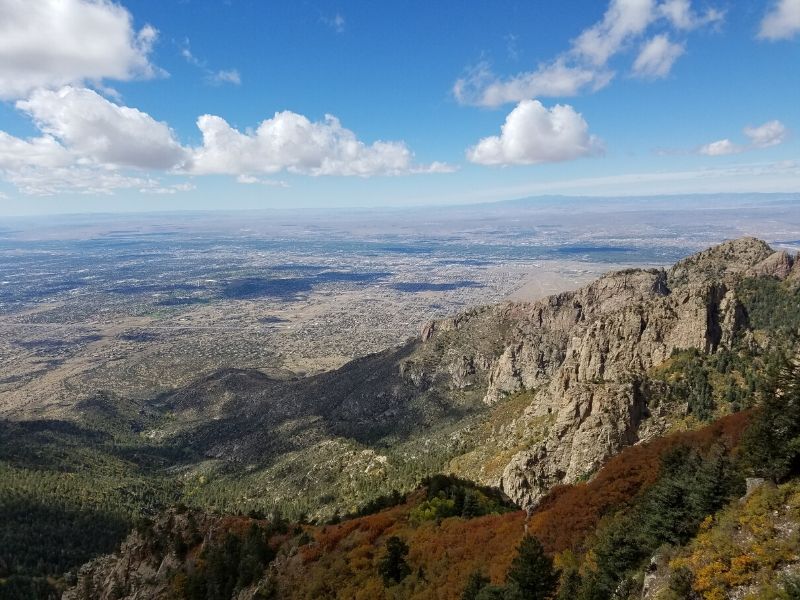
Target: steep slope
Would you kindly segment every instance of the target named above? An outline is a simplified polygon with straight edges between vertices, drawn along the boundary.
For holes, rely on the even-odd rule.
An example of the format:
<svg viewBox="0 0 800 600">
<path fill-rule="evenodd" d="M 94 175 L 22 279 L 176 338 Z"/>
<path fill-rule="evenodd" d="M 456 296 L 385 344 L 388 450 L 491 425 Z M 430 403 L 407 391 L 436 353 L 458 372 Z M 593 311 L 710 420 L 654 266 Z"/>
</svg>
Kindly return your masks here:
<svg viewBox="0 0 800 600">
<path fill-rule="evenodd" d="M 441 471 L 500 488 L 520 506 L 533 511 L 553 486 L 590 479 L 615 454 L 672 430 L 698 428 L 704 421 L 757 404 L 769 390 L 762 383 L 776 359 L 796 342 L 800 328 L 800 261 L 751 238 L 728 242 L 687 259 L 668 270 L 634 270 L 610 274 L 581 289 L 530 303 L 508 303 L 476 309 L 426 325 L 420 336 L 396 348 L 356 360 L 335 371 L 303 379 L 276 380 L 257 371 L 229 369 L 208 375 L 181 389 L 142 404 L 104 393 L 83 402 L 75 422 L 39 422 L 0 424 L 0 512 L 12 531 L 25 531 L 0 548 L 0 577 L 55 578 L 120 540 L 93 534 L 79 523 L 113 523 L 117 537 L 137 519 L 182 501 L 193 508 L 231 514 L 282 512 L 292 518 L 308 517 L 317 521 L 352 511 L 383 494 L 414 489 L 424 477 Z M 69 552 L 57 558 L 30 540 L 46 538 L 57 522 L 59 538 L 69 541 Z M 30 520 L 19 507 L 41 506 L 41 518 Z M 82 515 L 81 522 L 59 518 L 59 512 Z"/>
<path fill-rule="evenodd" d="M 704 354 L 714 354 L 750 338 L 750 325 L 738 289 L 750 276 L 791 279 L 800 271 L 797 261 L 753 238 L 730 241 L 682 261 L 669 270 L 632 270 L 609 274 L 581 289 L 530 303 L 509 303 L 469 311 L 449 319 L 428 323 L 418 338 L 397 349 L 360 359 L 334 372 L 298 381 L 260 383 L 261 375 L 240 375 L 249 381 L 228 383 L 224 374 L 163 398 L 160 404 L 178 415 L 179 432 L 160 432 L 178 445 L 186 445 L 220 464 L 244 466 L 267 473 L 276 460 L 294 452 L 300 465 L 313 453 L 325 457 L 332 442 L 337 452 L 364 453 L 357 470 L 370 470 L 375 459 L 382 461 L 371 481 L 363 482 L 360 472 L 351 475 L 364 486 L 383 490 L 381 477 L 423 458 L 433 470 L 445 468 L 487 484 L 498 485 L 520 506 L 531 507 L 555 484 L 575 481 L 591 473 L 622 448 L 661 433 L 686 413 L 686 405 L 650 402 L 647 373 L 680 349 L 695 349 Z M 481 425 L 501 414 L 510 398 L 515 408 L 499 429 L 481 435 Z M 332 460 L 332 468 L 348 468 Z"/>
<path fill-rule="evenodd" d="M 753 415 L 739 412 L 699 430 L 670 435 L 628 448 L 607 463 L 591 482 L 562 486 L 550 492 L 530 515 L 491 502 L 478 488 L 457 480 L 439 477 L 382 511 L 327 525 L 293 525 L 242 517 L 222 517 L 177 509 L 130 534 L 118 553 L 99 558 L 81 568 L 76 585 L 64 595 L 65 600 L 160 598 L 207 598 L 212 583 L 229 591 L 218 597 L 310 599 L 383 599 L 400 598 L 458 600 L 473 573 L 483 573 L 492 584 L 503 585 L 519 544 L 526 534 L 537 537 L 563 570 L 561 598 L 574 598 L 567 587 L 574 581 L 592 581 L 592 562 L 583 558 L 597 551 L 602 557 L 608 528 L 644 507 L 655 512 L 648 516 L 669 534 L 685 524 L 671 520 L 673 505 L 658 500 L 670 486 L 682 486 L 686 496 L 705 492 L 711 501 L 703 506 L 709 515 L 739 493 L 743 482 L 736 477 L 728 492 L 724 480 L 715 477 L 706 490 L 723 490 L 718 496 L 709 496 L 695 471 L 724 474 L 717 465 L 732 465 L 731 459 Z M 408 545 L 407 573 L 398 584 L 382 580 L 380 569 L 387 542 L 395 536 Z M 776 544 L 782 552 L 760 557 L 764 564 L 784 568 L 796 559 L 785 550 L 798 547 L 792 536 L 797 524 L 796 504 L 790 514 L 774 514 L 775 525 L 787 525 Z M 689 544 L 674 567 L 691 560 L 702 564 L 708 560 L 708 527 L 700 526 L 700 536 Z M 487 510 L 466 515 L 464 494 L 474 494 L 480 499 L 472 504 Z M 735 500 L 716 519 L 730 525 L 728 513 L 741 514 L 740 504 Z M 750 496 L 746 511 L 751 517 L 763 516 L 763 506 Z M 461 512 L 454 515 L 448 502 L 462 492 Z M 690 540 L 700 523 L 692 513 L 695 524 L 680 534 Z M 797 499 L 797 483 L 786 488 L 793 499 Z M 641 597 L 641 588 L 619 598 Z M 606 598 L 609 594 L 596 588 L 594 598 Z M 754 529 L 762 522 L 756 518 L 749 521 Z M 773 500 L 769 507 L 785 502 L 786 492 L 777 503 Z M 721 456 L 716 450 L 723 444 L 727 450 Z M 751 581 L 766 583 L 754 573 Z M 669 574 L 660 574 L 660 581 L 669 580 Z M 767 531 L 756 531 L 762 541 Z"/>
<path fill-rule="evenodd" d="M 772 253 L 762 241 L 744 239 L 726 244 L 675 265 L 669 272 L 661 271 L 615 273 L 569 296 L 574 316 L 569 339 L 563 350 L 564 359 L 528 411 L 533 414 L 556 413 L 555 423 L 547 440 L 537 447 L 517 454 L 504 471 L 501 485 L 519 504 L 532 505 L 554 483 L 574 481 L 595 469 L 621 448 L 661 432 L 668 423 L 649 412 L 646 398 L 639 385 L 648 370 L 666 360 L 674 350 L 693 348 L 709 354 L 730 347 L 736 336 L 743 333 L 747 320 L 736 294 L 736 275 L 768 258 Z M 515 360 L 498 363 L 489 392 L 492 398 L 521 386 L 530 387 L 532 382 L 523 378 L 540 372 L 542 360 L 537 354 L 539 333 L 521 327 L 514 345 L 509 346 Z M 537 314 L 535 323 L 543 321 Z"/>
</svg>

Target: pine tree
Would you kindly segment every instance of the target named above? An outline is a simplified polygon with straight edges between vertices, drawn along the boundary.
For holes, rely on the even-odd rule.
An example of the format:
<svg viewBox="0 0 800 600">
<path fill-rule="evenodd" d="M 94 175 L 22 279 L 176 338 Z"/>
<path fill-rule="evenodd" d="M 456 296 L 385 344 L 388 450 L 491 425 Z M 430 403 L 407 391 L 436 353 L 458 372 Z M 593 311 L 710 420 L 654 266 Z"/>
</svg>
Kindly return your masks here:
<svg viewBox="0 0 800 600">
<path fill-rule="evenodd" d="M 744 437 L 741 454 L 743 463 L 753 474 L 779 482 L 800 470 L 800 362 L 796 359 L 792 364 L 783 368 L 776 391 L 766 397 L 760 410 Z"/>
<path fill-rule="evenodd" d="M 385 585 L 389 586 L 400 582 L 412 572 L 405 559 L 409 551 L 408 545 L 397 536 L 391 536 L 386 543 L 386 553 L 379 563 L 379 572 L 383 579 Z"/>
<path fill-rule="evenodd" d="M 487 586 L 490 582 L 489 578 L 484 575 L 481 571 L 473 571 L 468 578 L 467 584 L 462 593 L 462 600 L 476 600 L 482 589 Z"/>
<path fill-rule="evenodd" d="M 575 567 L 565 570 L 557 596 L 558 600 L 574 600 L 577 598 L 580 591 L 582 582 L 580 574 L 577 568 Z"/>
<path fill-rule="evenodd" d="M 515 586 L 507 587 L 492 585 L 488 585 L 481 589 L 481 590 L 476 597 L 476 600 L 526 600 Z"/>
<path fill-rule="evenodd" d="M 521 597 L 527 600 L 544 600 L 552 598 L 558 584 L 559 574 L 554 567 L 552 558 L 546 555 L 540 542 L 534 536 L 526 535 L 518 547 L 517 556 L 513 559 L 507 580 L 519 590 Z"/>
<path fill-rule="evenodd" d="M 475 493 L 469 491 L 464 495 L 463 507 L 461 511 L 461 516 L 464 518 L 472 518 L 480 515 L 480 505 L 477 497 Z"/>
</svg>

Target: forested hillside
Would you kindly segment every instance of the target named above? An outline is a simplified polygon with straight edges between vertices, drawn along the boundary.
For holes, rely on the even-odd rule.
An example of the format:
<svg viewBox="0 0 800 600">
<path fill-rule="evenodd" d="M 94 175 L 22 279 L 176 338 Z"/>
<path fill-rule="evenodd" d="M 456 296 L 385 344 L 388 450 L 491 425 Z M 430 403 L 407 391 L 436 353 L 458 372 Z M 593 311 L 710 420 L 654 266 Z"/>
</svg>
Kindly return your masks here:
<svg viewBox="0 0 800 600">
<path fill-rule="evenodd" d="M 692 598 L 795 598 L 800 580 L 800 366 L 786 366 L 764 406 L 718 419 L 701 429 L 671 434 L 627 449 L 608 462 L 590 481 L 554 488 L 530 514 L 509 507 L 497 494 L 452 477 L 436 476 L 412 494 L 385 498 L 370 508 L 391 505 L 376 512 L 322 525 L 205 515 L 178 509 L 141 528 L 126 541 L 121 558 L 103 558 L 84 568 L 68 599 L 143 597 L 206 599 L 228 598 L 377 599 L 416 598 L 467 600 L 542 598 L 577 599 L 643 598 Z"/>
<path fill-rule="evenodd" d="M 731 504 L 745 493 L 747 476 L 790 486 L 752 496 L 786 499 L 781 519 L 794 523 L 792 478 L 796 475 L 796 367 L 800 321 L 800 262 L 753 239 L 732 241 L 679 262 L 673 269 L 611 273 L 585 288 L 532 303 L 512 303 L 472 310 L 426 327 L 420 338 L 318 376 L 277 382 L 258 372 L 227 369 L 144 403 L 103 391 L 75 402 L 75 419 L 0 422 L 0 598 L 51 598 L 72 585 L 71 597 L 183 597 L 230 598 L 239 589 L 247 597 L 259 589 L 285 597 L 358 597 L 357 590 L 369 590 L 373 597 L 459 598 L 469 582 L 477 597 L 513 597 L 523 578 L 516 548 L 529 533 L 524 552 L 555 573 L 561 597 L 604 598 L 640 595 L 644 577 L 704 593 L 707 564 L 698 530 L 711 536 L 730 533 Z M 770 568 L 790 578 L 792 555 L 784 548 L 779 561 L 751 565 L 755 578 L 725 579 L 727 585 L 756 585 Z M 124 560 L 143 565 L 139 576 L 107 556 L 78 575 L 81 564 L 115 550 L 132 529 L 138 530 L 123 549 Z M 244 574 L 213 584 L 234 563 L 249 564 Z M 217 535 L 231 528 L 235 539 Z"/>
</svg>

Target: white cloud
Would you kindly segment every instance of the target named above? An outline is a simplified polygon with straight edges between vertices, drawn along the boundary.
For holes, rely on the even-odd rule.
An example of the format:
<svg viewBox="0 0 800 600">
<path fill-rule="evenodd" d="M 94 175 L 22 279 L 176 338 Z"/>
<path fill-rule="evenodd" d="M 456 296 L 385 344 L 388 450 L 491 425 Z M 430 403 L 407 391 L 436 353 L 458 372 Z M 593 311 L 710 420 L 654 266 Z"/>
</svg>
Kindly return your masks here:
<svg viewBox="0 0 800 600">
<path fill-rule="evenodd" d="M 74 160 L 73 156 L 51 136 L 43 136 L 29 140 L 25 140 L 12 136 L 0 130 L 0 170 L 11 171 L 33 166 L 39 166 L 45 168 L 56 168 L 69 166 Z"/>
<path fill-rule="evenodd" d="M 518 46 L 518 35 L 512 33 L 508 33 L 504 38 L 506 45 L 506 50 L 507 54 L 510 59 L 515 61 L 519 59 L 520 53 Z"/>
<path fill-rule="evenodd" d="M 638 77 L 648 79 L 664 78 L 668 75 L 675 61 L 686 51 L 682 44 L 671 42 L 667 34 L 660 34 L 651 39 L 643 45 L 633 65 L 633 73 Z"/>
<path fill-rule="evenodd" d="M 800 32 L 800 0 L 776 0 L 761 21 L 758 38 L 776 41 L 774 40 L 790 39 Z"/>
<path fill-rule="evenodd" d="M 459 103 L 463 104 L 493 107 L 533 97 L 562 97 L 575 96 L 587 88 L 596 91 L 606 86 L 612 80 L 613 72 L 568 65 L 565 60 L 559 59 L 550 64 L 542 65 L 535 71 L 524 72 L 505 80 L 498 79 L 490 70 L 488 63 L 482 62 L 456 81 L 453 88 L 454 95 Z"/>
<path fill-rule="evenodd" d="M 750 139 L 751 145 L 755 148 L 764 148 L 781 144 L 785 141 L 788 136 L 788 130 L 779 120 L 774 120 L 757 127 L 745 127 L 743 131 L 746 136 Z"/>
<path fill-rule="evenodd" d="M 153 190 L 162 187 L 158 180 L 148 176 L 127 174 L 111 167 L 85 164 L 66 148 L 51 137 L 46 135 L 28 140 L 17 138 L 4 132 L 0 132 L 0 176 L 25 194 L 34 195 L 53 195 L 60 193 L 108 194 L 121 189 Z"/>
<path fill-rule="evenodd" d="M 226 84 L 241 85 L 241 75 L 237 69 L 225 69 L 214 71 L 208 67 L 207 61 L 200 59 L 192 53 L 189 39 L 186 37 L 180 50 L 181 56 L 190 64 L 196 67 L 205 73 L 204 81 L 210 85 L 217 86 Z"/>
<path fill-rule="evenodd" d="M 237 177 L 236 181 L 241 184 L 252 185 L 262 185 L 272 187 L 277 187 L 288 188 L 289 184 L 286 181 L 261 178 L 250 175 L 242 174 Z"/>
<path fill-rule="evenodd" d="M 445 174 L 457 172 L 459 170 L 457 166 L 439 161 L 433 161 L 432 163 L 414 166 L 410 169 L 410 173 L 415 174 Z"/>
<path fill-rule="evenodd" d="M 122 189 L 135 189 L 151 193 L 174 193 L 194 188 L 188 182 L 165 187 L 158 179 L 146 175 L 125 173 L 112 166 L 92 164 L 81 158 L 49 135 L 24 140 L 0 131 L 0 177 L 12 184 L 24 194 L 48 196 L 60 193 L 109 194 Z"/>
<path fill-rule="evenodd" d="M 204 143 L 198 148 L 184 148 L 168 125 L 139 110 L 111 102 L 90 89 L 67 86 L 57 91 L 39 89 L 27 99 L 18 101 L 16 107 L 30 116 L 41 134 L 37 137 L 21 139 L 0 130 L 0 176 L 28 194 L 53 194 L 59 191 L 105 193 L 118 189 L 136 189 L 149 193 L 174 193 L 184 188 L 164 185 L 146 173 L 220 174 L 239 175 L 238 182 L 283 185 L 258 176 L 283 171 L 314 176 L 323 175 L 362 176 L 452 172 L 454 168 L 444 163 L 417 164 L 405 143 L 378 141 L 367 145 L 330 114 L 318 123 L 288 110 L 262 122 L 255 131 L 239 132 L 219 116 L 203 115 L 197 121 Z"/>
<path fill-rule="evenodd" d="M 142 193 L 164 195 L 170 195 L 192 191 L 197 188 L 194 184 L 187 182 L 163 186 L 149 179 L 146 185 L 138 190 Z"/>
<path fill-rule="evenodd" d="M 720 22 L 724 17 L 724 13 L 716 8 L 708 8 L 702 15 L 695 12 L 692 8 L 689 0 L 666 0 L 659 5 L 659 13 L 667 19 L 676 28 L 680 30 L 691 30 L 706 25 Z"/>
<path fill-rule="evenodd" d="M 149 55 L 157 36 L 156 30 L 148 24 L 138 31 L 133 28 L 131 15 L 123 7 L 106 0 L 0 0 L 0 99 L 23 98 L 36 88 L 51 88 L 73 83 L 100 82 L 104 79 L 126 80 L 152 77 L 162 72 L 151 64 Z"/>
<path fill-rule="evenodd" d="M 559 162 L 599 153 L 603 149 L 599 139 L 589 134 L 588 125 L 581 115 L 568 105 L 557 105 L 549 110 L 536 100 L 523 100 L 509 114 L 501 128 L 501 135 L 483 138 L 474 146 L 467 150 L 467 157 L 471 162 L 486 165 L 532 164 L 547 162 Z"/>
<path fill-rule="evenodd" d="M 118 190 L 129 189 L 141 189 L 151 185 L 151 179 L 127 176 L 116 171 L 105 172 L 87 168 L 73 167 L 44 170 L 34 167 L 9 173 L 6 179 L 26 195 L 49 196 L 64 193 L 91 194 L 110 194 Z"/>
<path fill-rule="evenodd" d="M 743 152 L 745 148 L 732 142 L 731 140 L 726 138 L 721 140 L 710 143 L 703 146 L 699 149 L 699 153 L 709 156 L 719 156 L 735 154 Z"/>
<path fill-rule="evenodd" d="M 158 179 L 140 174 L 131 175 L 111 166 L 92 164 L 79 156 L 47 134 L 27 140 L 20 139 L 0 130 L 0 177 L 12 184 L 24 194 L 35 195 L 54 195 L 60 193 L 108 194 L 121 189 L 133 189 L 153 191 L 164 187 Z M 187 184 L 176 184 L 167 188 L 175 192 L 188 190 Z"/>
<path fill-rule="evenodd" d="M 629 48 L 657 23 L 665 24 L 679 31 L 687 31 L 705 25 L 719 22 L 723 16 L 722 12 L 712 8 L 701 15 L 694 11 L 689 0 L 665 0 L 659 4 L 654 0 L 611 0 L 602 19 L 579 34 L 572 42 L 570 48 L 553 59 L 539 65 L 536 69 L 505 78 L 500 78 L 493 74 L 486 61 L 471 69 L 454 83 L 452 91 L 457 101 L 462 104 L 492 107 L 535 97 L 566 97 L 599 90 L 609 84 L 615 74 L 609 63 L 612 58 Z M 634 74 L 644 78 L 656 78 L 665 76 L 679 56 L 684 52 L 684 44 L 673 42 L 663 34 L 652 38 L 641 50 L 634 66 Z"/>
<path fill-rule="evenodd" d="M 604 66 L 610 58 L 619 51 L 624 44 L 633 37 L 642 34 L 656 17 L 655 0 L 612 0 L 602 20 L 580 34 L 573 43 L 572 53 L 586 59 L 597 66 Z"/>
<path fill-rule="evenodd" d="M 337 33 L 342 34 L 346 29 L 346 20 L 344 16 L 340 13 L 336 13 L 333 17 L 328 17 L 322 16 L 321 18 L 322 22 L 329 26 Z"/>
<path fill-rule="evenodd" d="M 16 107 L 29 114 L 41 131 L 57 139 L 78 158 L 97 164 L 167 170 L 178 166 L 187 159 L 187 153 L 177 141 L 169 126 L 136 109 L 112 103 L 91 90 L 68 87 L 56 91 L 38 90 L 27 100 L 17 102 Z"/>
<path fill-rule="evenodd" d="M 235 85 L 241 85 L 241 76 L 237 69 L 231 69 L 229 70 L 220 70 L 208 76 L 207 81 L 213 85 L 219 85 L 227 83 Z"/>
<path fill-rule="evenodd" d="M 180 51 L 181 56 L 185 59 L 187 63 L 200 68 L 205 68 L 206 66 L 205 61 L 200 60 L 192 53 L 189 40 L 187 37 L 184 42 L 183 46 Z"/>
<path fill-rule="evenodd" d="M 745 145 L 736 144 L 727 138 L 707 144 L 699 148 L 698 152 L 708 156 L 719 156 L 736 154 L 752 150 L 767 148 L 781 144 L 788 138 L 789 131 L 779 120 L 773 120 L 756 127 L 748 126 L 743 129 L 743 133 L 749 139 L 749 144 Z"/>
<path fill-rule="evenodd" d="M 192 172 L 198 174 L 226 174 L 239 175 L 270 174 L 282 171 L 316 176 L 323 175 L 365 176 L 402 174 L 417 172 L 442 172 L 439 162 L 424 167 L 413 164 L 413 155 L 403 142 L 378 141 L 368 145 L 358 139 L 352 131 L 344 128 L 336 117 L 327 114 L 321 122 L 312 122 L 305 116 L 289 111 L 277 112 L 272 118 L 264 120 L 255 131 L 243 133 L 232 127 L 221 117 L 203 114 L 196 123 L 203 136 L 203 145 L 194 150 Z"/>
</svg>

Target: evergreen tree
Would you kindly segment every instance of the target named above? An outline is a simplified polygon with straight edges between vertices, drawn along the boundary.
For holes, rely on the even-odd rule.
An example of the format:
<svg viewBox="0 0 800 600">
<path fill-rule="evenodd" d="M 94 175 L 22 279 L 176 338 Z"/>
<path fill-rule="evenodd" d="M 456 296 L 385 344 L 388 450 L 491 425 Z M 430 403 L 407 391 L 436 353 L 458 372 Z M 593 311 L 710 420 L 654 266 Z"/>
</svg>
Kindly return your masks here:
<svg viewBox="0 0 800 600">
<path fill-rule="evenodd" d="M 800 579 L 796 576 L 783 577 L 782 584 L 783 591 L 787 600 L 800 600 Z"/>
<path fill-rule="evenodd" d="M 397 536 L 391 536 L 386 543 L 386 553 L 379 563 L 379 572 L 383 579 L 385 585 L 388 586 L 398 583 L 410 574 L 411 570 L 405 559 L 409 551 L 408 545 Z"/>
<path fill-rule="evenodd" d="M 800 472 L 800 361 L 796 360 L 791 364 L 785 366 L 780 374 L 776 391 L 766 397 L 758 413 L 743 439 L 741 455 L 744 466 L 754 474 L 778 482 L 793 474 Z"/>
<path fill-rule="evenodd" d="M 513 560 L 507 577 L 510 583 L 518 588 L 522 598 L 526 600 L 545 600 L 553 597 L 558 584 L 559 574 L 554 567 L 552 558 L 546 555 L 540 542 L 534 536 L 526 535 L 520 544 L 517 555 Z"/>
<path fill-rule="evenodd" d="M 492 585 L 488 585 L 481 589 L 481 590 L 476 597 L 476 600 L 524 600 L 524 597 L 521 596 L 516 588 L 504 587 Z"/>
<path fill-rule="evenodd" d="M 582 583 L 580 574 L 577 568 L 573 567 L 574 568 L 566 569 L 562 577 L 558 592 L 557 599 L 560 600 L 577 600 Z"/>
<path fill-rule="evenodd" d="M 468 578 L 467 584 L 462 593 L 462 600 L 477 600 L 479 594 L 483 588 L 487 586 L 490 582 L 489 578 L 484 575 L 481 571 L 473 571 Z"/>
<path fill-rule="evenodd" d="M 475 493 L 469 491 L 464 495 L 463 507 L 461 511 L 461 516 L 464 518 L 472 518 L 480 515 L 481 511 L 478 499 Z"/>
</svg>

